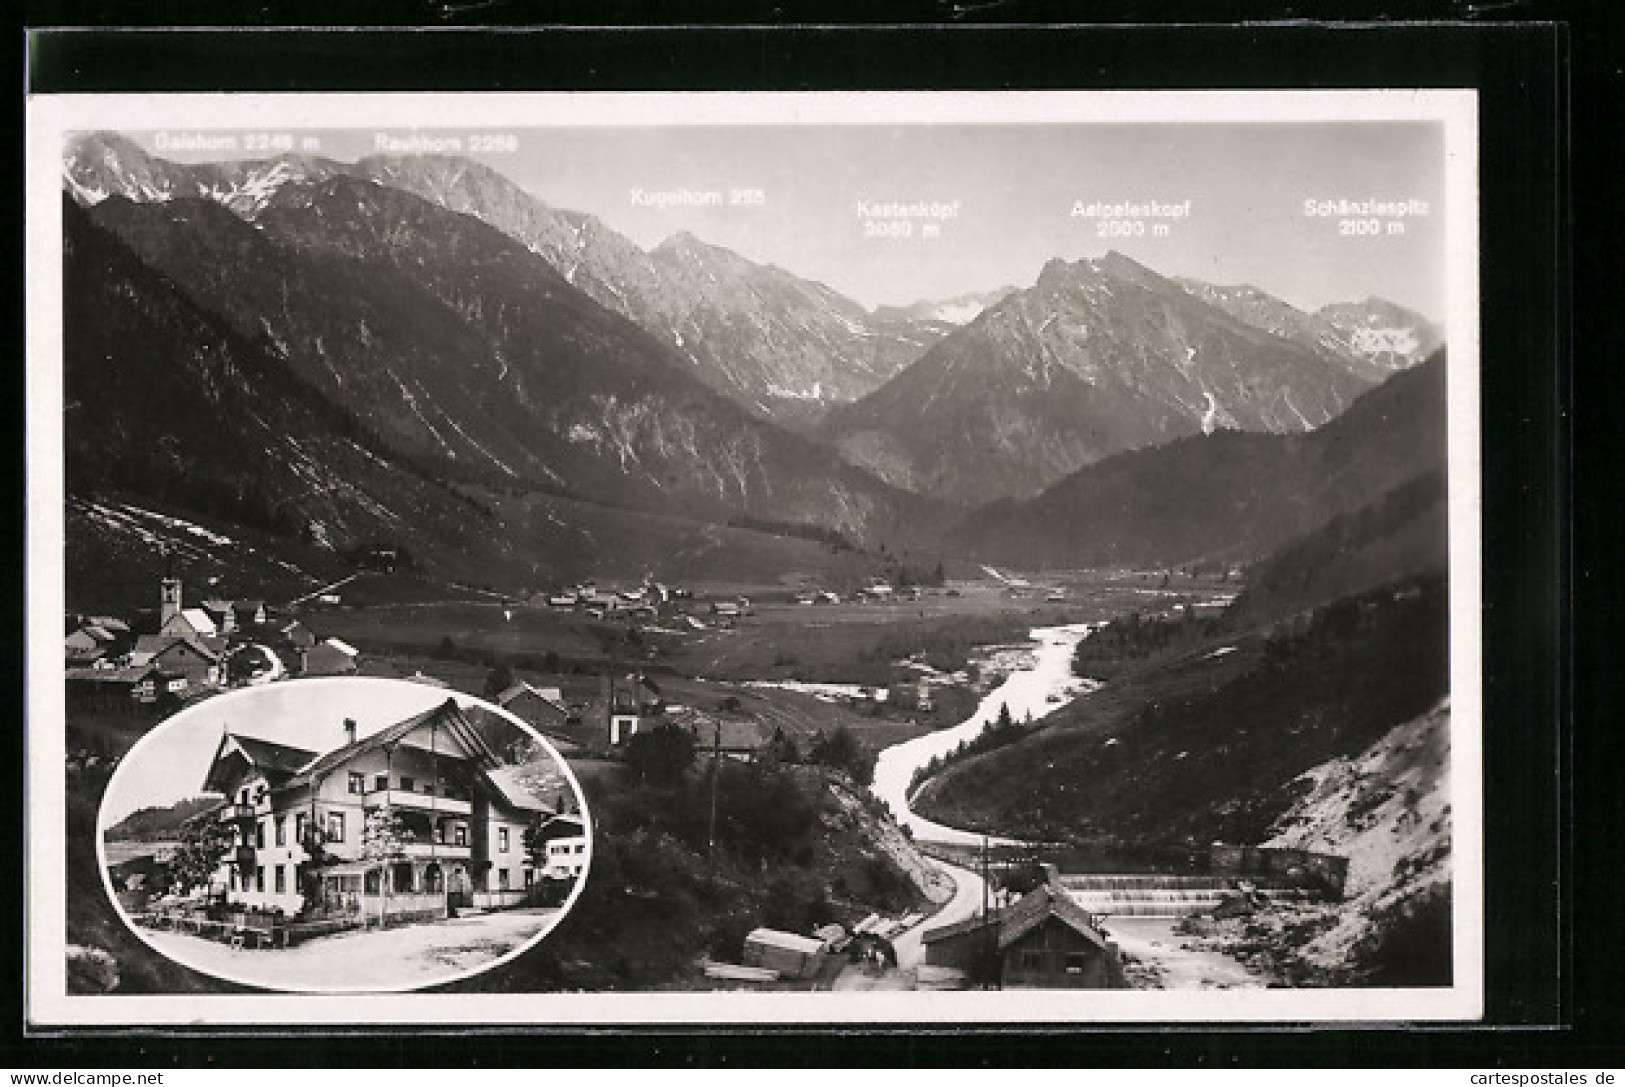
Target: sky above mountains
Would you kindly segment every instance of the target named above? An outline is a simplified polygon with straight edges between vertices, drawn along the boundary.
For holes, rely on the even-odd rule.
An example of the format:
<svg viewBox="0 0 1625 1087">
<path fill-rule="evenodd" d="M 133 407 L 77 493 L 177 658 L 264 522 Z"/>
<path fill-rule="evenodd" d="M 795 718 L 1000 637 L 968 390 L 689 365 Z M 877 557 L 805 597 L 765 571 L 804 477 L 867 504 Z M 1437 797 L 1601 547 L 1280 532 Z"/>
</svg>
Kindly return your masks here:
<svg viewBox="0 0 1625 1087">
<path fill-rule="evenodd" d="M 1096 257 L 1114 248 L 1163 273 L 1225 285 L 1249 283 L 1304 309 L 1378 295 L 1439 320 L 1444 316 L 1444 138 L 1436 122 L 969 124 L 626 127 L 292 130 L 301 150 L 341 160 L 414 146 L 464 154 L 498 170 L 551 206 L 589 212 L 647 248 L 680 231 L 822 282 L 870 307 L 1031 284 L 1047 260 Z M 191 150 L 175 146 L 183 129 L 125 133 L 155 156 L 190 162 L 271 156 L 268 149 Z M 1151 205 L 1114 215 L 1100 205 Z"/>
</svg>

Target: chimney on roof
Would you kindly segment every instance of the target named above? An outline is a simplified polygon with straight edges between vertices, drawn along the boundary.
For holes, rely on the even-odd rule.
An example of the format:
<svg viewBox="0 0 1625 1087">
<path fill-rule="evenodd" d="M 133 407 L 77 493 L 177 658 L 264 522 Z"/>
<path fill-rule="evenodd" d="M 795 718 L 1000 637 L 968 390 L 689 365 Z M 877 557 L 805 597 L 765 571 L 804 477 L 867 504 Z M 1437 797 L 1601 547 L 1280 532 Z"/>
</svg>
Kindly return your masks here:
<svg viewBox="0 0 1625 1087">
<path fill-rule="evenodd" d="M 347 746 L 356 743 L 357 723 L 354 719 L 346 718 L 343 724 L 345 735 L 345 742 Z"/>
</svg>

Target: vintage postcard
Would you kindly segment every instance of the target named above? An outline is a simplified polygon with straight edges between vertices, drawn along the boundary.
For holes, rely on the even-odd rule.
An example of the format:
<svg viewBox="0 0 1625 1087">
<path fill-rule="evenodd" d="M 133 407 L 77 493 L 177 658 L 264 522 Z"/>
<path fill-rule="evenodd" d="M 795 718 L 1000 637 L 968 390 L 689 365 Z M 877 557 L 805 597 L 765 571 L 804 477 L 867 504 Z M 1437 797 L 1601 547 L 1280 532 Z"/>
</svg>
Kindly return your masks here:
<svg viewBox="0 0 1625 1087">
<path fill-rule="evenodd" d="M 1472 91 L 35 96 L 28 107 L 27 1016 L 33 1027 L 845 1023 L 855 1024 L 1475 1021 L 1483 1007 L 1480 760 L 1477 111 Z"/>
</svg>

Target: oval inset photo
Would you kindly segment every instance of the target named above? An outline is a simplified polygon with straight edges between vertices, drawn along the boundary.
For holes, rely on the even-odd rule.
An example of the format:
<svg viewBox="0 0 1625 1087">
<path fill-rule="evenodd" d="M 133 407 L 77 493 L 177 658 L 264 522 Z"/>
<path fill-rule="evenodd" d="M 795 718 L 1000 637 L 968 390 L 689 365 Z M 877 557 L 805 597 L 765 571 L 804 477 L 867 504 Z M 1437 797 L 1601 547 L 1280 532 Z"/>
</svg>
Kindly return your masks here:
<svg viewBox="0 0 1625 1087">
<path fill-rule="evenodd" d="M 312 992 L 383 992 L 408 990 L 462 979 L 511 959 L 542 939 L 572 906 L 587 876 L 591 852 L 590 825 L 578 784 L 551 744 L 512 714 L 468 695 L 407 681 L 347 677 L 302 680 L 253 688 L 207 700 L 162 723 L 130 750 L 109 783 L 99 817 L 99 851 L 104 880 L 125 921 L 144 943 L 184 966 L 237 983 L 280 990 Z"/>
</svg>

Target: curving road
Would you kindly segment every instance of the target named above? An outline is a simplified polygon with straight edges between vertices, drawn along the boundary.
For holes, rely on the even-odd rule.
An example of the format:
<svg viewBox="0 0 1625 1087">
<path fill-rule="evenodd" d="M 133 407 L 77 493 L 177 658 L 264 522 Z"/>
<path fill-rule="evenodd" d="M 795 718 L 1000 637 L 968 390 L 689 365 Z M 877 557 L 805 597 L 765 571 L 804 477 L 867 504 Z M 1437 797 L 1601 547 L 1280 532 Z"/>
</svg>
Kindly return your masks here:
<svg viewBox="0 0 1625 1087">
<path fill-rule="evenodd" d="M 955 889 L 953 896 L 939 911 L 893 939 L 893 945 L 898 957 L 898 968 L 905 971 L 924 963 L 924 951 L 922 936 L 925 931 L 947 925 L 974 915 L 981 910 L 983 879 L 973 871 L 935 860 L 936 865 L 954 881 Z"/>
</svg>

